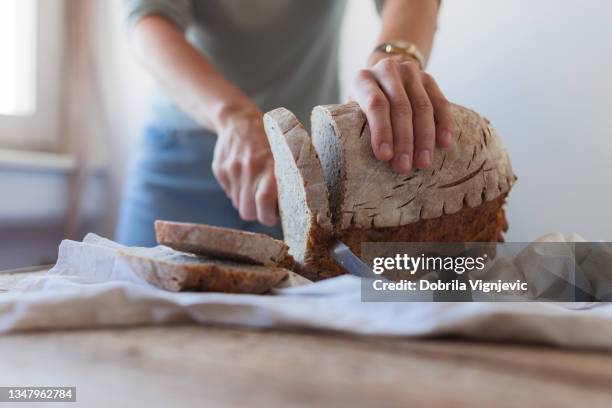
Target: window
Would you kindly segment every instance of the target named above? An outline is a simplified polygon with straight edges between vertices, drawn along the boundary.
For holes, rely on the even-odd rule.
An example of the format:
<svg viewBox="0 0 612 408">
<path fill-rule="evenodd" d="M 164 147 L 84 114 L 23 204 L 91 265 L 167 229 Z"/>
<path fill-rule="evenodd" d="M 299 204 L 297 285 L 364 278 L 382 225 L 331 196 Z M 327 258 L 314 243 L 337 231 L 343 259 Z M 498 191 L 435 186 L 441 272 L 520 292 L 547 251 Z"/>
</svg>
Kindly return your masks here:
<svg viewBox="0 0 612 408">
<path fill-rule="evenodd" d="M 36 80 L 35 74 L 36 52 L 36 3 L 32 0 L 3 0 L 0 4 L 0 52 L 3 62 L 0 67 L 0 115 L 11 115 L 20 116 L 33 114 L 35 110 Z"/>
<path fill-rule="evenodd" d="M 58 147 L 61 99 L 64 5 L 64 0 L 0 0 L 0 148 L 56 151 Z"/>
</svg>

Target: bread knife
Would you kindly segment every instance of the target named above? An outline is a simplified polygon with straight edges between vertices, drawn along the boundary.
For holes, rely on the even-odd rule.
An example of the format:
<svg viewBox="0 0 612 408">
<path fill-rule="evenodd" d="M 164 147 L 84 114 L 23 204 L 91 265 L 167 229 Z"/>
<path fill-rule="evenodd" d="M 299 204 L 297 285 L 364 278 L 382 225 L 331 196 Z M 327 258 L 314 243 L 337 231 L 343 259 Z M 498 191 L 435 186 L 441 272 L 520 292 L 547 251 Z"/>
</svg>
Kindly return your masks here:
<svg viewBox="0 0 612 408">
<path fill-rule="evenodd" d="M 330 256 L 348 273 L 355 276 L 365 278 L 370 278 L 375 276 L 370 267 L 352 252 L 348 246 L 339 240 L 334 240 L 329 247 Z"/>
</svg>

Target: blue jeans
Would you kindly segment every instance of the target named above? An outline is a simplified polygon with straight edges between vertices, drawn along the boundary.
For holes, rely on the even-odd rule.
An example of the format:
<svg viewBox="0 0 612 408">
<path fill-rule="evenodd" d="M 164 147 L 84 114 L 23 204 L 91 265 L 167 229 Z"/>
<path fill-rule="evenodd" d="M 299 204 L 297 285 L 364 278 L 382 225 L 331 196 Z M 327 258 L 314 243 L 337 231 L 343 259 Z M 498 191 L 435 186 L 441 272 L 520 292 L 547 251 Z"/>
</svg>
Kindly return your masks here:
<svg viewBox="0 0 612 408">
<path fill-rule="evenodd" d="M 265 233 L 276 238 L 282 237 L 280 223 L 275 228 L 270 228 L 256 222 L 249 222 L 241 220 L 237 211 L 223 191 L 212 173 L 211 166 L 216 138 L 214 134 L 204 130 L 188 130 L 166 129 L 156 126 L 149 126 L 145 131 L 130 165 L 124 190 L 115 239 L 122 244 L 132 246 L 156 246 L 154 221 L 158 219 L 207 224 Z"/>
</svg>

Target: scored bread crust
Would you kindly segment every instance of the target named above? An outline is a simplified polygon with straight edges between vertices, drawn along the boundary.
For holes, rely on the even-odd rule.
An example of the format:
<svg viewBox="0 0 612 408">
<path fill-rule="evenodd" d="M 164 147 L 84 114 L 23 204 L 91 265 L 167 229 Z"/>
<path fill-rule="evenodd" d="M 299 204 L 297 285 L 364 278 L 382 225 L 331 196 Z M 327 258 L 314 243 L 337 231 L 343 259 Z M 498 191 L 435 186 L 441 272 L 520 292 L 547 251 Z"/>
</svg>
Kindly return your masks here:
<svg viewBox="0 0 612 408">
<path fill-rule="evenodd" d="M 356 103 L 321 106 L 314 108 L 312 119 L 313 141 L 315 148 L 322 158 L 330 194 L 334 199 L 332 211 L 337 229 L 397 227 L 458 212 L 465 206 L 473 208 L 507 193 L 516 179 L 508 156 L 499 136 L 488 120 L 473 111 L 458 105 L 452 105 L 455 124 L 454 144 L 448 149 L 436 147 L 431 168 L 426 170 L 413 170 L 412 174 L 402 175 L 395 173 L 389 164 L 376 159 L 372 151 L 370 131 L 365 115 Z"/>
<path fill-rule="evenodd" d="M 306 277 L 316 279 L 318 266 L 316 255 L 325 250 L 325 246 L 333 231 L 330 214 L 329 196 L 321 164 L 308 133 L 293 113 L 284 108 L 279 108 L 264 114 L 264 123 L 267 136 L 274 158 L 279 200 L 279 206 L 285 241 L 289 246 L 289 252 L 296 260 L 296 270 Z M 303 216 L 307 213 L 307 219 Z"/>
<path fill-rule="evenodd" d="M 129 248 L 118 252 L 119 259 L 124 260 L 136 274 L 155 286 L 172 292 L 185 291 L 194 291 L 261 294 L 268 292 L 288 276 L 289 271 L 283 268 L 233 263 L 228 261 L 214 260 L 176 252 L 169 249 L 164 253 L 160 253 L 158 248 Z"/>
<path fill-rule="evenodd" d="M 217 258 L 268 266 L 277 266 L 284 267 L 289 269 L 293 267 L 294 260 L 288 252 L 288 246 L 283 242 L 264 234 L 250 232 L 202 224 L 187 223 L 155 220 L 156 239 L 158 243 L 180 251 Z"/>
</svg>

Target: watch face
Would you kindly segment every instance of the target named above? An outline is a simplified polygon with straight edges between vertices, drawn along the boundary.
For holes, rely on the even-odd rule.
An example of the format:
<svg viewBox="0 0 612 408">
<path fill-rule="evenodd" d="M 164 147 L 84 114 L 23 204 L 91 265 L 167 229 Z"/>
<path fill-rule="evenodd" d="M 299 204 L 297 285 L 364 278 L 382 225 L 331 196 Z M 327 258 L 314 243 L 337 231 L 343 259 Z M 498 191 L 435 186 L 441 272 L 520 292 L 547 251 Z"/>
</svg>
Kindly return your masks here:
<svg viewBox="0 0 612 408">
<path fill-rule="evenodd" d="M 391 44 L 386 47 L 386 52 L 390 54 L 406 54 L 408 53 L 407 50 L 401 47 L 395 46 L 397 45 L 391 45 Z"/>
</svg>

